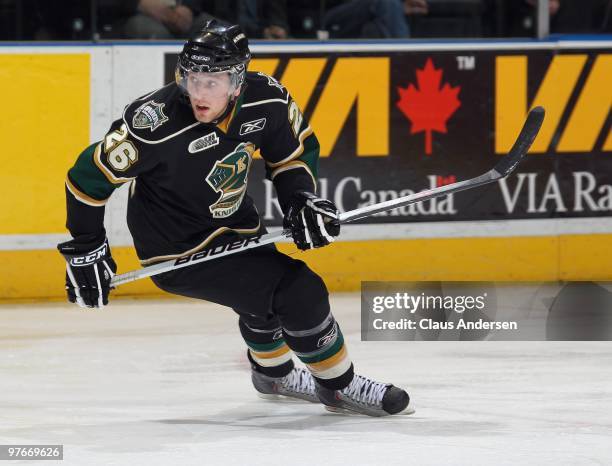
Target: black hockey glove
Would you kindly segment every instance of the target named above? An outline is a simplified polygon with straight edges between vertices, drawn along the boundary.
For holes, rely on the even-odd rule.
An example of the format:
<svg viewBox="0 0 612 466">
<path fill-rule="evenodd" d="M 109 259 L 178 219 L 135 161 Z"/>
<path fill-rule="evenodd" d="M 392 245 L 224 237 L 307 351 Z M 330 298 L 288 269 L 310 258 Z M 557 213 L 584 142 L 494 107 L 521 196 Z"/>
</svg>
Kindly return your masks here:
<svg viewBox="0 0 612 466">
<path fill-rule="evenodd" d="M 111 256 L 108 240 L 104 237 L 93 238 L 90 236 L 65 242 L 58 245 L 58 249 L 67 261 L 66 276 L 66 288 L 69 302 L 76 303 L 81 307 L 102 307 L 108 304 L 108 297 L 110 290 L 110 282 L 117 269 L 116 264 Z"/>
<path fill-rule="evenodd" d="M 283 225 L 285 229 L 291 230 L 293 240 L 299 249 L 304 250 L 321 247 L 329 244 L 334 241 L 334 237 L 338 236 L 340 232 L 340 224 L 337 217 L 338 211 L 335 205 L 330 201 L 326 199 L 320 198 L 310 192 L 302 191 L 298 191 L 291 196 L 289 203 L 289 207 L 284 217 Z"/>
</svg>

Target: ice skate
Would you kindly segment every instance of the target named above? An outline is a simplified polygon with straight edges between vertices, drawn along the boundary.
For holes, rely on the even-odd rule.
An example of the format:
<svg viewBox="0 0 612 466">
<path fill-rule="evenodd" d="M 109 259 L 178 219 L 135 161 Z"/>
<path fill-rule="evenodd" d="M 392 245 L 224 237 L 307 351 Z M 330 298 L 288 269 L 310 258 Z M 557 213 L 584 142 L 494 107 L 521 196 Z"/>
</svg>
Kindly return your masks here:
<svg viewBox="0 0 612 466">
<path fill-rule="evenodd" d="M 259 372 L 252 371 L 252 381 L 261 398 L 273 400 L 283 400 L 287 401 L 294 400 L 301 400 L 316 403 L 321 403 L 315 392 L 315 384 L 312 375 L 306 370 L 302 368 L 294 368 L 287 376 L 280 378 L 275 378 L 267 376 Z"/>
<path fill-rule="evenodd" d="M 350 384 L 342 390 L 330 390 L 316 384 L 316 392 L 320 400 L 328 411 L 337 413 L 360 414 L 371 416 L 384 416 L 398 414 L 411 414 L 415 412 L 410 405 L 409 395 L 403 390 L 390 384 L 377 382 L 356 374 Z"/>
</svg>

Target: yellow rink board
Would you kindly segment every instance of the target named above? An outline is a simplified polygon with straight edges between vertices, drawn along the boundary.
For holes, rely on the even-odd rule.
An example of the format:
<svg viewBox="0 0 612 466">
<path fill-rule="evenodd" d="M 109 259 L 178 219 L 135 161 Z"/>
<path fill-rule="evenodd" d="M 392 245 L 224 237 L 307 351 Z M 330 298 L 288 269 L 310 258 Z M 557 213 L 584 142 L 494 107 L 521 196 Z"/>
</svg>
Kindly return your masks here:
<svg viewBox="0 0 612 466">
<path fill-rule="evenodd" d="M 505 281 L 612 280 L 612 235 L 565 235 L 544 237 L 423 239 L 339 242 L 323 249 L 301 253 L 292 244 L 280 244 L 281 250 L 308 263 L 312 269 L 322 275 L 331 291 L 358 291 L 361 281 L 373 280 L 390 281 L 465 281 L 472 280 Z M 0 251 L 1 270 L 0 301 L 51 299 L 62 299 L 65 263 L 56 251 L 50 250 L 33 251 Z M 153 285 L 149 278 L 124 285 L 112 293 L 117 296 L 160 296 L 164 294 Z M 132 247 L 114 247 L 113 254 L 122 273 L 140 267 Z"/>
<path fill-rule="evenodd" d="M 0 87 L 2 91 L 3 117 L 0 126 L 0 139 L 2 143 L 2 169 L 0 173 L 0 234 L 29 234 L 60 233 L 64 231 L 65 213 L 64 181 L 68 168 L 73 164 L 77 154 L 89 143 L 90 105 L 90 54 L 14 54 L 0 55 Z"/>
</svg>

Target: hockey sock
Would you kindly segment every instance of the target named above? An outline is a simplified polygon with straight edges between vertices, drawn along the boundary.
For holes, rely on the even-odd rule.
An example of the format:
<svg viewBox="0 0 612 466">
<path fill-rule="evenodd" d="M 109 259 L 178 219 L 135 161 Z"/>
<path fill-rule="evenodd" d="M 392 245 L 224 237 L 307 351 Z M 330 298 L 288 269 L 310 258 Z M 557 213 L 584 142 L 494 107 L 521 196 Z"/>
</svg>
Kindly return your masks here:
<svg viewBox="0 0 612 466">
<path fill-rule="evenodd" d="M 247 355 L 253 369 L 254 370 L 270 377 L 283 377 L 289 374 L 293 370 L 294 366 L 291 352 L 283 337 L 282 329 L 276 321 L 276 325 L 268 325 L 272 328 L 255 328 L 248 325 L 241 317 L 239 321 L 240 332 L 248 347 Z"/>
<path fill-rule="evenodd" d="M 320 385 L 333 390 L 338 390 L 347 387 L 354 376 L 353 366 L 348 354 L 341 331 L 338 324 L 330 312 L 323 322 L 313 328 L 302 330 L 290 330 L 283 328 L 285 339 L 290 348 L 307 367 Z"/>
</svg>

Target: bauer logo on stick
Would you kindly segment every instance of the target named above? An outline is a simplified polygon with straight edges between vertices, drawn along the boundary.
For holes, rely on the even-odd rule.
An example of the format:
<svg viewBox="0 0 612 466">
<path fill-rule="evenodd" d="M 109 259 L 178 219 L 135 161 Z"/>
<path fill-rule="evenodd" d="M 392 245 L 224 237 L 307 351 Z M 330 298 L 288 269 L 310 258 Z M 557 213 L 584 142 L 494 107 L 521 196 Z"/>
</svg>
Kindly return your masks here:
<svg viewBox="0 0 612 466">
<path fill-rule="evenodd" d="M 174 266 L 181 266 L 184 264 L 191 262 L 197 262 L 205 258 L 209 258 L 224 255 L 227 253 L 231 254 L 236 251 L 256 247 L 260 245 L 262 236 L 250 236 L 252 237 L 247 237 L 238 241 L 235 241 L 211 248 L 207 248 L 199 252 L 193 254 L 189 256 L 185 256 L 172 261 Z M 137 276 L 134 280 L 139 278 Z"/>
</svg>

